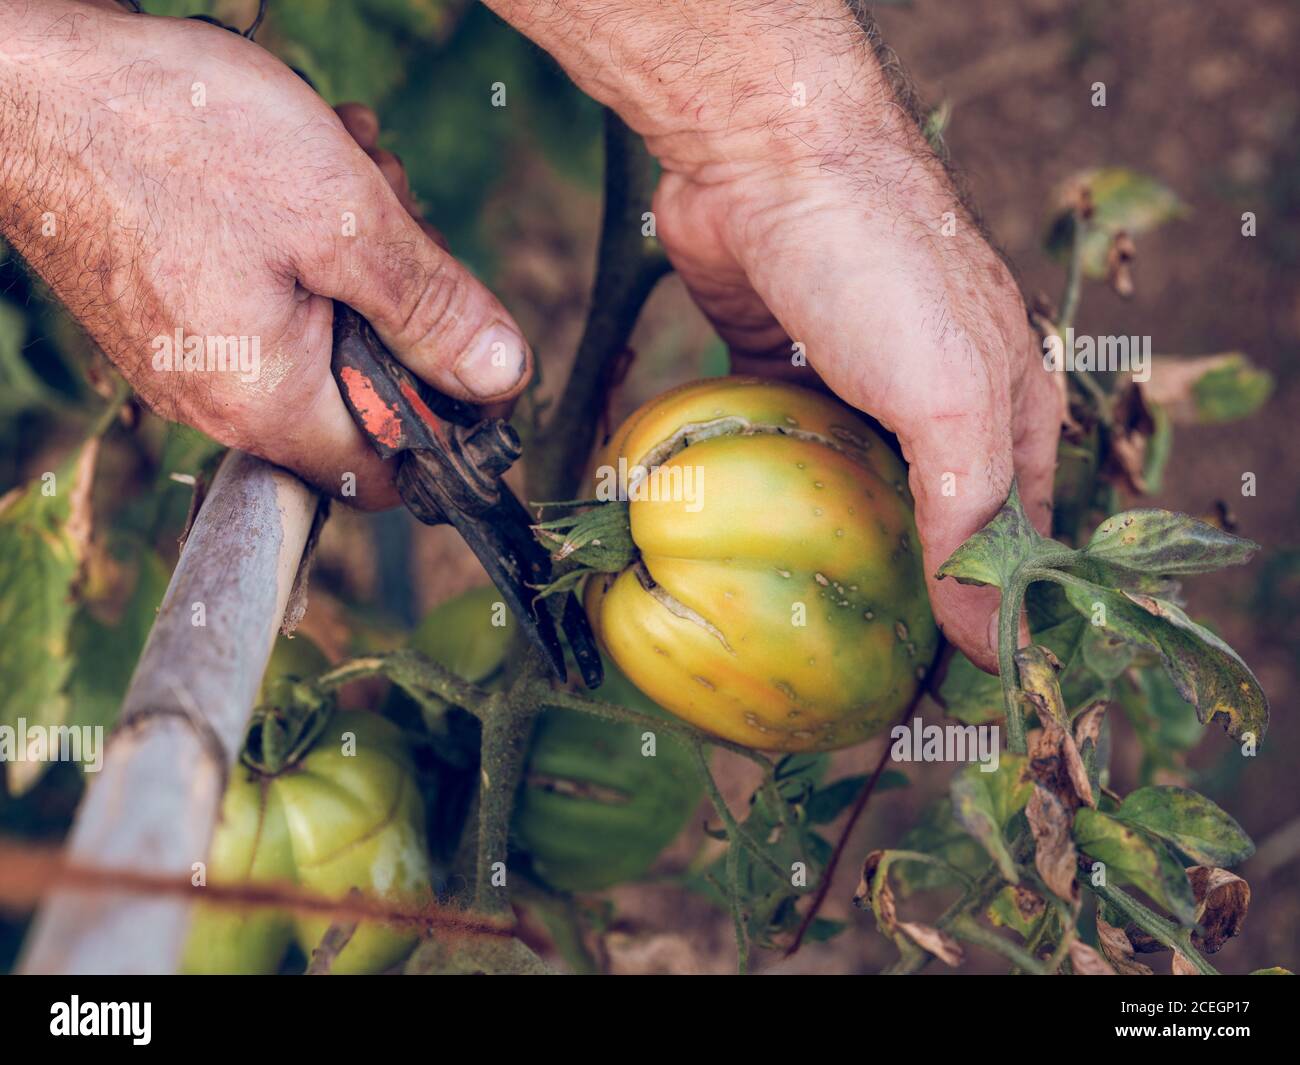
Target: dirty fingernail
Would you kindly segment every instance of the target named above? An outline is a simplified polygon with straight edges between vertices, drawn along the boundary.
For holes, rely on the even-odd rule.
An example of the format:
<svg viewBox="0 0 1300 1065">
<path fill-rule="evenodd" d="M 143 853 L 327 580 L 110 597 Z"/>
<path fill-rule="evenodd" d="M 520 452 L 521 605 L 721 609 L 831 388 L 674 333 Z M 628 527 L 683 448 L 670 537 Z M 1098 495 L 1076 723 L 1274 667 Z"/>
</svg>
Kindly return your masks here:
<svg viewBox="0 0 1300 1065">
<path fill-rule="evenodd" d="M 454 370 L 456 377 L 471 394 L 484 399 L 501 395 L 515 386 L 523 376 L 527 363 L 527 348 L 521 336 L 513 329 L 501 322 L 494 322 L 478 335 L 456 364 Z"/>
</svg>

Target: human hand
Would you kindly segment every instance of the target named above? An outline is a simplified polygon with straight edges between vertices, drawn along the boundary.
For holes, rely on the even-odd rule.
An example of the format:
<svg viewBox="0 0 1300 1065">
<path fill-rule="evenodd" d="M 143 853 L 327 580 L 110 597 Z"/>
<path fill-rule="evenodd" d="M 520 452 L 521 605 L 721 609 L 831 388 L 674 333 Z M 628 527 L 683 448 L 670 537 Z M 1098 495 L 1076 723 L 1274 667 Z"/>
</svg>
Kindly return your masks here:
<svg viewBox="0 0 1300 1065">
<path fill-rule="evenodd" d="M 996 672 L 996 591 L 936 581 L 933 575 L 952 551 L 993 516 L 1007 495 L 1013 474 L 1034 524 L 1048 531 L 1061 402 L 1058 387 L 1042 369 L 1020 295 L 1007 268 L 988 244 L 887 78 L 864 28 L 841 0 L 742 0 L 726 5 L 701 0 L 654 6 L 614 0 L 487 0 L 490 6 L 554 55 L 580 87 L 613 109 L 641 135 L 664 169 L 654 203 L 658 237 L 694 297 L 731 349 L 734 367 L 745 372 L 772 372 L 798 379 L 802 354 L 831 390 L 896 433 L 908 463 L 933 610 L 947 637 L 983 668 Z"/>
<path fill-rule="evenodd" d="M 7 148 L 0 166 L 0 229 L 50 286 L 146 401 L 165 417 L 188 422 L 221 441 L 294 469 L 329 493 L 346 492 L 355 473 L 356 502 L 373 507 L 396 502 L 390 466 L 378 460 L 354 425 L 331 375 L 332 299 L 340 299 L 367 317 L 397 357 L 422 379 L 453 396 L 481 403 L 510 399 L 526 384 L 532 356 L 510 314 L 415 219 L 400 162 L 376 146 L 378 126 L 369 110 L 346 104 L 337 115 L 293 71 L 241 36 L 198 21 L 153 18 L 65 0 L 39 5 L 6 5 L 0 12 L 0 134 Z M 184 338 L 249 337 L 237 369 L 168 370 L 160 356 L 179 331 Z"/>
</svg>

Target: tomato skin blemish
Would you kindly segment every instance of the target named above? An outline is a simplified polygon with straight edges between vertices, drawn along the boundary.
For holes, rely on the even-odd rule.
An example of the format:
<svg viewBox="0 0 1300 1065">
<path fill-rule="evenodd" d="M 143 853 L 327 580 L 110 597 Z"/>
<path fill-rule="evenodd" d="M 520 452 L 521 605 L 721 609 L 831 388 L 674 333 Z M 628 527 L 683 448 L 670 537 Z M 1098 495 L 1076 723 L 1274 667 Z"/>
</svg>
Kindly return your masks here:
<svg viewBox="0 0 1300 1065">
<path fill-rule="evenodd" d="M 368 433 L 386 447 L 395 449 L 400 445 L 402 436 L 402 424 L 396 406 L 390 406 L 383 401 L 368 378 L 354 367 L 343 367 L 340 374 L 351 405 L 360 418 Z"/>
</svg>

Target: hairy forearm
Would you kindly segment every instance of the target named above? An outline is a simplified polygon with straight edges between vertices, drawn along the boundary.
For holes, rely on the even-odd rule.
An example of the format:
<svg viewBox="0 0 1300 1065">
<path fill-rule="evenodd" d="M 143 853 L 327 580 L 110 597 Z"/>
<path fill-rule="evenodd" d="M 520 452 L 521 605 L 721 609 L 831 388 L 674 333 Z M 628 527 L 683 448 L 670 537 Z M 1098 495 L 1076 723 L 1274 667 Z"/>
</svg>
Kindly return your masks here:
<svg viewBox="0 0 1300 1065">
<path fill-rule="evenodd" d="M 663 6 L 628 0 L 486 0 L 490 7 L 553 54 L 585 91 L 619 111 L 669 169 L 710 180 L 709 169 L 726 179 L 734 168 L 813 165 L 833 169 L 864 165 L 913 168 L 931 154 L 878 58 L 865 12 L 857 15 L 845 0 L 688 0 Z M 943 169 L 932 159 L 924 167 L 937 179 Z"/>
</svg>

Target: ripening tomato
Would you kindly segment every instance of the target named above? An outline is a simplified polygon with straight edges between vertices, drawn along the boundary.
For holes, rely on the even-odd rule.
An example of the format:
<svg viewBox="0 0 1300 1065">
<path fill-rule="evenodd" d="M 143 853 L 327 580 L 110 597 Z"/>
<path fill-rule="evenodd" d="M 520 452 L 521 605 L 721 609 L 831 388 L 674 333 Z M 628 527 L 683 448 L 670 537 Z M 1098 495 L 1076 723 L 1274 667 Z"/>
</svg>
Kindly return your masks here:
<svg viewBox="0 0 1300 1065">
<path fill-rule="evenodd" d="M 396 906 L 414 908 L 430 900 L 431 869 L 424 829 L 424 812 L 413 769 L 398 728 L 381 716 L 363 712 L 332 712 L 305 752 L 292 753 L 281 766 L 265 770 L 235 765 L 206 863 L 209 883 L 231 885 L 265 883 L 294 884 L 324 898 L 344 900 L 353 889 Z M 295 915 L 264 908 L 241 909 L 198 905 L 183 960 L 183 971 L 197 973 L 272 973 L 277 971 L 292 939 L 308 956 L 330 926 L 332 918 Z M 402 928 L 363 921 L 331 964 L 331 972 L 342 974 L 379 972 L 403 960 L 416 938 Z M 264 688 L 274 699 L 275 684 Z"/>
<path fill-rule="evenodd" d="M 635 559 L 619 572 L 589 576 L 584 600 L 600 642 L 628 677 L 655 702 L 706 731 L 756 748 L 787 751 L 836 749 L 863 740 L 886 726 L 912 698 L 934 655 L 937 635 L 926 595 L 919 544 L 903 464 L 863 419 L 829 396 L 756 378 L 728 377 L 688 384 L 645 404 L 613 435 L 597 473 L 597 497 L 606 497 L 622 464 Z M 652 472 L 638 481 L 637 466 Z"/>
</svg>

